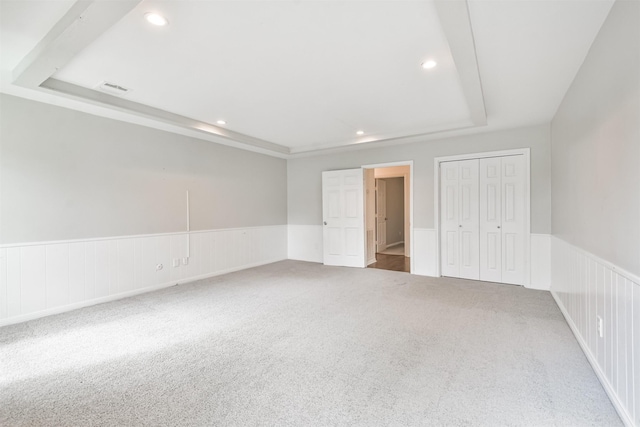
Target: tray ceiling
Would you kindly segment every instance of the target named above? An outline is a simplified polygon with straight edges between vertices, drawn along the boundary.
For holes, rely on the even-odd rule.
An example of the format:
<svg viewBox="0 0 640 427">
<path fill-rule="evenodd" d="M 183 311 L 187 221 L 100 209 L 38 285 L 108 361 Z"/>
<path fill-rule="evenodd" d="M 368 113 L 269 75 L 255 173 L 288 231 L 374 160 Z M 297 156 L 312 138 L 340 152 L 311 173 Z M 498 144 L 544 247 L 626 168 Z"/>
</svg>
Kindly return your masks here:
<svg viewBox="0 0 640 427">
<path fill-rule="evenodd" d="M 457 131 L 480 131 L 548 122 L 552 118 L 610 8 L 612 1 L 487 1 L 303 1 L 299 0 L 257 1 L 28 1 L 2 0 L 2 91 L 118 118 L 185 133 L 226 144 L 282 156 L 332 149 L 420 140 Z M 113 96 L 98 88 L 105 81 L 131 90 L 124 96 Z M 166 16 L 170 24 L 159 28 L 144 20 L 149 11 Z M 438 63 L 432 70 L 420 67 L 428 59 Z"/>
</svg>

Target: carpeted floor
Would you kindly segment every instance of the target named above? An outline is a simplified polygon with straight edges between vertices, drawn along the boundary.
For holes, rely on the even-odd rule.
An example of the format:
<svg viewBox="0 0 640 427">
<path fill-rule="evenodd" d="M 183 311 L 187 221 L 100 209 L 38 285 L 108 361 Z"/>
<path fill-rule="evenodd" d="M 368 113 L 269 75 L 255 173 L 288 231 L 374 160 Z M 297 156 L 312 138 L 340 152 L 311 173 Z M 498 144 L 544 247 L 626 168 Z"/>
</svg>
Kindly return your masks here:
<svg viewBox="0 0 640 427">
<path fill-rule="evenodd" d="M 286 261 L 12 326 L 0 328 L 0 425 L 7 426 L 263 426 L 613 426 L 622 424 L 549 293 L 512 286 L 451 279 L 435 279 L 373 269 L 332 268 L 305 262 Z"/>
</svg>

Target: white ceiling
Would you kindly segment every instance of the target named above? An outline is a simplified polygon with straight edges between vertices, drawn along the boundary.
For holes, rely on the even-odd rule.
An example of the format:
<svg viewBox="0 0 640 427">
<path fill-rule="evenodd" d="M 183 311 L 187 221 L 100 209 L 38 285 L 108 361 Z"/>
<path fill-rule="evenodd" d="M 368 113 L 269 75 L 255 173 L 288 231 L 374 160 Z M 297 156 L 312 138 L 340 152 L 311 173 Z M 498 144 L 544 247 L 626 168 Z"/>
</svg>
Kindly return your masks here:
<svg viewBox="0 0 640 427">
<path fill-rule="evenodd" d="M 400 143 L 405 140 L 427 139 L 457 132 L 487 131 L 550 122 L 612 5 L 614 0 L 469 0 L 453 11 L 442 10 L 455 1 L 437 3 L 432 0 L 348 1 L 265 0 L 261 1 L 129 1 L 131 8 L 104 19 L 83 12 L 81 21 L 68 19 L 78 7 L 74 1 L 26 1 L 0 0 L 2 91 L 126 120 L 164 128 L 182 129 L 203 138 L 281 156 L 336 147 Z M 110 101 L 93 90 L 103 80 L 132 89 L 122 100 Z M 13 82 L 27 66 L 49 79 L 40 86 Z M 171 22 L 167 27 L 151 27 L 143 18 L 148 11 L 162 12 Z M 433 70 L 422 70 L 420 63 L 433 58 L 439 63 Z M 220 118 L 228 121 L 224 127 L 215 124 Z M 365 136 L 357 137 L 356 130 L 365 130 Z M 61 60 L 61 44 L 67 56 Z M 78 33 L 75 21 L 84 26 Z M 486 113 L 486 121 L 476 119 Z"/>
<path fill-rule="evenodd" d="M 76 1 L 74 0 L 42 1 L 8 0 L 0 0 L 0 63 L 3 71 L 11 71 L 16 67 L 22 58 L 28 54 L 47 33 L 62 17 Z"/>
</svg>

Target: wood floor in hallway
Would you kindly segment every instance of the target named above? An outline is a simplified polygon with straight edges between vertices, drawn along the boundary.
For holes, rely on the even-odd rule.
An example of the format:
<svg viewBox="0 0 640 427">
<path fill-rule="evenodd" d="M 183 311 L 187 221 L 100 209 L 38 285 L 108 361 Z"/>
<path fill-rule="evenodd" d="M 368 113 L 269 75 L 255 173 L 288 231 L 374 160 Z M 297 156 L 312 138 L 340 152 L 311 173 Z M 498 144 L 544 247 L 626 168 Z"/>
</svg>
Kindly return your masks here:
<svg viewBox="0 0 640 427">
<path fill-rule="evenodd" d="M 378 253 L 376 255 L 376 262 L 367 267 L 372 268 L 388 270 L 404 272 L 410 272 L 410 258 L 402 255 L 389 255 Z"/>
</svg>

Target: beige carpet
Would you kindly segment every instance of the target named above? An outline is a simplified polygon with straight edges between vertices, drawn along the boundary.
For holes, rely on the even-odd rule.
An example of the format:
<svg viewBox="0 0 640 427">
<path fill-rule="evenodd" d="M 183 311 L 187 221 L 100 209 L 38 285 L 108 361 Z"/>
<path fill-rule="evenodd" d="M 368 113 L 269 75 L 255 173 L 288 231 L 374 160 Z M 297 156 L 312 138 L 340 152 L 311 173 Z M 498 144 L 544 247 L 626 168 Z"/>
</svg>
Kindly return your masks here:
<svg viewBox="0 0 640 427">
<path fill-rule="evenodd" d="M 549 293 L 512 286 L 451 279 L 434 279 L 374 269 L 333 268 L 309 263 L 286 261 L 0 329 L 0 426 L 537 426 L 613 426 L 622 424 Z"/>
<path fill-rule="evenodd" d="M 397 245 L 390 247 L 389 247 L 383 251 L 382 251 L 378 253 L 389 255 L 404 255 L 404 244 L 399 244 L 401 245 Z"/>
</svg>

